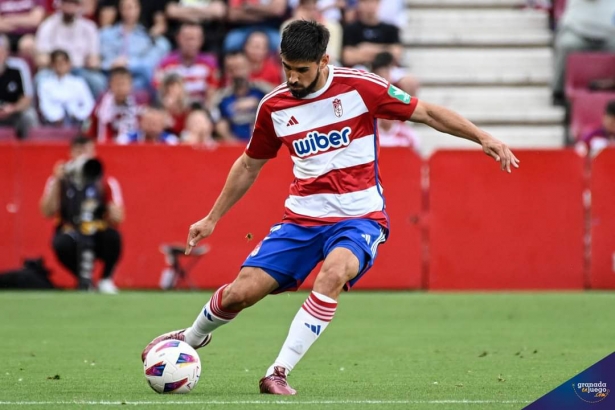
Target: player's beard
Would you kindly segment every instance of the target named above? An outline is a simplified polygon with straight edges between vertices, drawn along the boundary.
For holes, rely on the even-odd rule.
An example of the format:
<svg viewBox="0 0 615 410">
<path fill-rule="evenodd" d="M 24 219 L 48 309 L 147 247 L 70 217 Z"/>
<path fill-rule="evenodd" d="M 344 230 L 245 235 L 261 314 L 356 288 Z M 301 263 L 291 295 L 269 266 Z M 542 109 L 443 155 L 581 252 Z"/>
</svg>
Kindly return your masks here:
<svg viewBox="0 0 615 410">
<path fill-rule="evenodd" d="M 306 87 L 294 90 L 290 87 L 290 83 L 289 85 L 287 81 L 287 84 L 292 95 L 296 98 L 303 98 L 312 93 L 315 89 L 318 82 L 320 78 L 321 73 L 321 69 L 319 67 L 317 73 L 314 80 Z"/>
</svg>

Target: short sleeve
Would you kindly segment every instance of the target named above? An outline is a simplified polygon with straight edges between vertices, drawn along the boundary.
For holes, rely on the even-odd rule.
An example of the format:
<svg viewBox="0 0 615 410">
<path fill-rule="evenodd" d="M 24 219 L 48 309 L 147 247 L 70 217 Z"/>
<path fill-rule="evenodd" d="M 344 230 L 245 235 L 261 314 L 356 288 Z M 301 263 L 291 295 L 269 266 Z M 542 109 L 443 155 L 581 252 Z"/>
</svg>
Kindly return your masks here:
<svg viewBox="0 0 615 410">
<path fill-rule="evenodd" d="M 357 82 L 357 88 L 368 108 L 374 117 L 393 120 L 405 121 L 409 120 L 413 113 L 418 102 L 417 98 L 412 96 L 378 76 L 374 74 L 365 74 L 365 80 Z"/>
<path fill-rule="evenodd" d="M 104 199 L 107 204 L 112 203 L 118 206 L 123 206 L 123 197 L 120 185 L 116 178 L 110 176 L 105 179 L 104 188 Z"/>
<path fill-rule="evenodd" d="M 255 124 L 252 135 L 245 152 L 250 157 L 256 159 L 268 159 L 275 158 L 282 143 L 275 133 L 270 109 L 267 103 L 267 99 L 259 105 L 257 112 Z"/>
</svg>

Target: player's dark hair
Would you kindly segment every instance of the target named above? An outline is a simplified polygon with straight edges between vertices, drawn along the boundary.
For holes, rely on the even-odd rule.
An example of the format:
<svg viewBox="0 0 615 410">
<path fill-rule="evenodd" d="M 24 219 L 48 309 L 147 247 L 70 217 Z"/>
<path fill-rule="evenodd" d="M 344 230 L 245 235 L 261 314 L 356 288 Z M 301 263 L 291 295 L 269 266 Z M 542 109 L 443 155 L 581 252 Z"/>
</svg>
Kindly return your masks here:
<svg viewBox="0 0 615 410">
<path fill-rule="evenodd" d="M 93 139 L 81 134 L 79 134 L 71 140 L 70 145 L 71 148 L 82 146 L 92 143 L 94 143 Z"/>
<path fill-rule="evenodd" d="M 50 55 L 50 59 L 51 63 L 55 63 L 56 62 L 58 58 L 62 58 L 70 62 L 70 58 L 68 54 L 65 50 L 60 49 L 56 49 L 52 51 Z"/>
<path fill-rule="evenodd" d="M 612 101 L 609 101 L 605 108 L 605 114 L 609 116 L 615 116 L 615 100 L 610 100 Z"/>
<path fill-rule="evenodd" d="M 125 67 L 114 67 L 116 68 L 112 68 L 109 72 L 109 81 L 114 78 L 120 76 L 127 76 L 131 78 L 132 78 L 131 72 Z"/>
<path fill-rule="evenodd" d="M 287 25 L 283 30 L 281 44 L 281 55 L 287 60 L 291 62 L 317 62 L 324 56 L 329 40 L 330 34 L 327 28 L 320 24 L 314 21 L 296 20 Z"/>
</svg>

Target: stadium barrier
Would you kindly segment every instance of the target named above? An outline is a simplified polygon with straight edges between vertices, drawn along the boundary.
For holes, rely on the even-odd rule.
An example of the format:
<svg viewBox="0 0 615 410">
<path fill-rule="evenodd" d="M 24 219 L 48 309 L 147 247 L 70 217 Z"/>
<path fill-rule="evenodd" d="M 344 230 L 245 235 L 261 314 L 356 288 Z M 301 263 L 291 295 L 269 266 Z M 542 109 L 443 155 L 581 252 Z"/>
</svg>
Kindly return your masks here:
<svg viewBox="0 0 615 410">
<path fill-rule="evenodd" d="M 437 153 L 425 162 L 412 152 L 401 148 L 389 148 L 381 151 L 381 172 L 392 229 L 390 241 L 380 249 L 379 261 L 357 287 L 363 289 L 504 290 L 559 289 L 584 289 L 584 261 L 583 160 L 571 151 L 525 151 L 518 153 L 523 162 L 523 171 L 507 175 L 496 171 L 492 161 L 475 151 L 445 151 Z M 119 286 L 125 288 L 157 288 L 165 262 L 158 248 L 165 243 L 184 243 L 189 225 L 208 212 L 223 185 L 229 168 L 242 151 L 242 147 L 222 147 L 212 151 L 187 147 L 141 146 L 100 146 L 98 150 L 108 175 L 116 177 L 121 185 L 126 206 L 126 220 L 121 229 L 125 247 L 116 277 Z M 54 223 L 41 217 L 38 204 L 45 182 L 56 161 L 66 157 L 66 145 L 26 143 L 0 144 L 0 201 L 0 270 L 16 268 L 24 257 L 43 256 L 53 271 L 53 280 L 63 286 L 73 286 L 73 278 L 59 267 L 49 248 Z M 205 241 L 211 248 L 190 273 L 198 287 L 213 288 L 232 280 L 245 257 L 267 233 L 270 226 L 281 219 L 288 186 L 292 179 L 292 164 L 287 155 L 282 154 L 266 166 L 252 190 L 217 226 L 215 235 Z M 599 155 L 591 185 L 594 197 L 593 230 L 591 281 L 592 287 L 615 288 L 612 268 L 614 210 L 607 205 L 614 203 L 612 191 L 615 150 Z M 428 168 L 429 184 L 425 182 Z"/>
<path fill-rule="evenodd" d="M 590 257 L 590 279 L 591 287 L 595 289 L 615 289 L 615 148 L 601 152 L 593 161 L 590 183 L 591 197 L 590 230 L 591 234 Z"/>
<path fill-rule="evenodd" d="M 572 151 L 520 151 L 515 153 L 521 160 L 522 170 L 508 174 L 494 171 L 494 164 L 482 159 L 483 152 L 439 151 L 430 158 L 430 217 L 429 221 L 430 239 L 429 288 L 436 290 L 484 290 L 581 289 L 584 285 L 584 216 L 582 196 L 584 188 L 583 159 Z"/>
</svg>

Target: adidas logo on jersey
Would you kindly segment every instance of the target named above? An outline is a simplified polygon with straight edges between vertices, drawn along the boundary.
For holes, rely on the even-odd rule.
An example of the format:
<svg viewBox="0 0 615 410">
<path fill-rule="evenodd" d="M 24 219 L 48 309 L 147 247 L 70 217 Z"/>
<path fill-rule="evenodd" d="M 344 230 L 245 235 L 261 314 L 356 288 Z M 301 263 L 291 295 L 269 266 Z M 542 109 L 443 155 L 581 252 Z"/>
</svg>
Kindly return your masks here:
<svg viewBox="0 0 615 410">
<path fill-rule="evenodd" d="M 298 125 L 299 123 L 295 117 L 293 116 L 292 115 L 290 119 L 287 123 L 286 126 L 288 127 L 294 125 Z"/>
<path fill-rule="evenodd" d="M 321 134 L 317 131 L 309 132 L 305 138 L 293 141 L 293 147 L 297 156 L 299 157 L 303 157 L 320 152 L 329 150 L 331 148 L 339 148 L 343 146 L 348 146 L 350 142 L 350 136 L 351 130 L 349 127 L 345 127 L 340 131 L 331 131 L 327 134 Z"/>
</svg>

